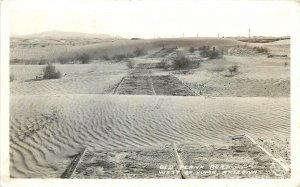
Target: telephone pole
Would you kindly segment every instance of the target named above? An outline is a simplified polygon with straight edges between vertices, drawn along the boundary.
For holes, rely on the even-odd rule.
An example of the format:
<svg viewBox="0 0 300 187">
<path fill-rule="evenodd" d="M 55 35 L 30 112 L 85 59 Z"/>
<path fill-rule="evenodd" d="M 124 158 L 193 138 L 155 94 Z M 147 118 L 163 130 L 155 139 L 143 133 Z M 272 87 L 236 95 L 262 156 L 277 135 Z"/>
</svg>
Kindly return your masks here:
<svg viewBox="0 0 300 187">
<path fill-rule="evenodd" d="M 250 27 L 248 30 L 248 41 L 250 44 Z"/>
</svg>

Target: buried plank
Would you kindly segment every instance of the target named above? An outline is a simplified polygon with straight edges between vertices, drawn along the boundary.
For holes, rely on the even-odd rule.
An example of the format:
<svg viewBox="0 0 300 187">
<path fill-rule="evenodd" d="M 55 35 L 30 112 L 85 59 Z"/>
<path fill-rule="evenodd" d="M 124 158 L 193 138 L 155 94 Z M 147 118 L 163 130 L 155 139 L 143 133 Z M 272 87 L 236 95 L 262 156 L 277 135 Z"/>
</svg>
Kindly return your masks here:
<svg viewBox="0 0 300 187">
<path fill-rule="evenodd" d="M 134 68 L 128 76 L 124 77 L 116 87 L 113 94 L 126 95 L 164 95 L 185 96 L 195 96 L 200 95 L 196 93 L 189 87 L 174 76 L 168 75 L 153 75 L 151 69 L 157 68 L 157 64 L 147 63 L 138 64 L 136 68 Z"/>
<path fill-rule="evenodd" d="M 114 94 L 118 94 L 118 90 L 120 86 L 124 80 L 125 77 L 123 77 L 119 83 L 117 85 L 113 93 Z"/>
<path fill-rule="evenodd" d="M 264 148 L 257 143 L 255 141 L 252 137 L 248 135 L 243 135 L 246 137 L 255 145 L 261 149 L 263 151 L 272 159 L 276 162 L 283 168 L 286 173 L 290 172 L 290 168 L 287 166 L 282 162 L 278 159 L 276 158 L 269 152 Z"/>
<path fill-rule="evenodd" d="M 148 148 L 142 148 L 117 150 L 85 151 L 79 160 L 77 165 L 71 175 L 67 175 L 71 178 L 160 178 L 180 178 L 184 179 L 191 178 L 232 178 L 236 179 L 245 178 L 288 178 L 290 173 L 284 171 L 279 163 L 267 154 L 254 142 L 245 136 L 236 136 L 229 140 L 233 143 L 226 145 L 215 145 L 207 146 L 196 144 L 168 144 L 162 147 Z"/>
<path fill-rule="evenodd" d="M 185 173 L 183 169 L 182 168 L 183 164 L 177 151 L 177 147 L 175 143 L 173 143 L 173 147 L 175 158 L 176 158 L 177 166 L 179 169 L 181 176 L 183 179 L 187 179 L 188 177 Z"/>
<path fill-rule="evenodd" d="M 84 148 L 74 159 L 70 164 L 65 171 L 61 176 L 60 178 L 71 178 L 78 165 L 79 164 L 87 149 L 88 148 Z"/>
<path fill-rule="evenodd" d="M 71 178 L 137 178 L 181 178 L 180 172 L 177 167 L 171 145 L 165 145 L 165 146 L 153 149 L 114 150 L 108 151 L 88 151 L 86 152 Z M 170 170 L 175 170 L 179 172 L 173 172 Z"/>
</svg>

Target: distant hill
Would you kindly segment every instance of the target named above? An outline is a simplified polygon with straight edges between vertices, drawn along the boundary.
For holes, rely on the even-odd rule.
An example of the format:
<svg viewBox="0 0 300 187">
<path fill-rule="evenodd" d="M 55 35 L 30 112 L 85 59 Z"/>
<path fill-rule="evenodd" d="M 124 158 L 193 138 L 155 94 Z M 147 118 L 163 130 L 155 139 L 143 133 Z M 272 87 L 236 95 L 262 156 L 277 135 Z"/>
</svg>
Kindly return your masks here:
<svg viewBox="0 0 300 187">
<path fill-rule="evenodd" d="M 73 32 L 55 31 L 47 31 L 45 32 L 37 33 L 25 35 L 21 35 L 11 34 L 12 37 L 27 38 L 98 38 L 105 39 L 116 38 L 120 39 L 122 37 L 118 36 L 113 36 L 106 34 L 94 34 L 77 32 Z"/>
</svg>

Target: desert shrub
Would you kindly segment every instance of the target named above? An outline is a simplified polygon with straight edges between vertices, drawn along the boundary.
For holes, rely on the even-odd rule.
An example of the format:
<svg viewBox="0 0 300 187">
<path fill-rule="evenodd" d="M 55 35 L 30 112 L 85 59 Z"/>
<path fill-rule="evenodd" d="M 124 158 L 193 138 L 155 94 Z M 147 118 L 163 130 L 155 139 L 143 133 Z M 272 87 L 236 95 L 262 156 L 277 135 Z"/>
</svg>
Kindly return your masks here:
<svg viewBox="0 0 300 187">
<path fill-rule="evenodd" d="M 256 50 L 257 53 L 265 53 L 265 54 L 269 52 L 269 50 L 267 48 L 263 47 L 255 47 L 252 49 Z"/>
<path fill-rule="evenodd" d="M 136 48 L 136 50 L 132 53 L 136 56 L 142 56 L 147 54 L 146 50 L 143 48 Z"/>
<path fill-rule="evenodd" d="M 135 62 L 134 62 L 130 60 L 126 62 L 126 66 L 130 69 L 133 69 L 135 66 Z"/>
<path fill-rule="evenodd" d="M 195 49 L 194 47 L 190 47 L 189 50 L 190 53 L 194 53 Z"/>
<path fill-rule="evenodd" d="M 204 46 L 200 47 L 197 49 L 201 51 L 200 54 L 203 57 L 208 57 L 210 59 L 216 59 L 221 57 L 221 56 L 218 50 L 217 49 L 216 51 L 214 46 L 212 51 L 210 48 L 210 46 Z"/>
<path fill-rule="evenodd" d="M 57 60 L 60 64 L 65 64 L 69 63 L 70 59 L 63 57 L 58 57 Z"/>
<path fill-rule="evenodd" d="M 61 71 L 56 70 L 56 67 L 52 64 L 48 63 L 44 69 L 43 70 L 43 78 L 46 79 L 58 79 L 62 77 L 62 76 L 60 72 Z"/>
<path fill-rule="evenodd" d="M 10 82 L 13 82 L 15 79 L 14 75 L 12 73 L 9 78 L 10 78 Z"/>
<path fill-rule="evenodd" d="M 228 71 L 230 72 L 231 76 L 232 74 L 237 72 L 239 67 L 240 66 L 234 65 L 233 66 L 229 66 L 228 69 Z"/>
<path fill-rule="evenodd" d="M 105 54 L 100 57 L 100 58 L 104 60 L 110 60 L 109 56 L 106 54 Z"/>
<path fill-rule="evenodd" d="M 112 59 L 113 59 L 117 62 L 119 62 L 127 58 L 127 55 L 123 54 L 117 54 L 113 56 Z"/>
<path fill-rule="evenodd" d="M 128 52 L 128 54 L 127 52 L 125 56 L 127 57 L 125 58 L 131 58 L 135 57 L 135 54 L 133 53 Z"/>
<path fill-rule="evenodd" d="M 173 60 L 173 65 L 175 69 L 180 69 L 187 68 L 189 66 L 190 62 L 191 62 L 189 58 L 187 58 L 184 54 L 180 53 L 178 53 Z"/>
<path fill-rule="evenodd" d="M 91 59 L 90 56 L 86 55 L 88 54 L 82 53 L 84 54 L 79 55 L 77 59 L 79 61 L 83 64 L 88 64 Z"/>
<path fill-rule="evenodd" d="M 220 57 L 220 54 L 218 50 L 213 50 L 215 51 L 210 51 L 209 54 L 209 58 L 212 59 L 216 59 Z"/>
<path fill-rule="evenodd" d="M 10 64 L 17 64 L 22 62 L 20 61 L 22 60 L 18 59 L 14 58 L 16 59 L 10 59 Z"/>
<path fill-rule="evenodd" d="M 208 50 L 202 50 L 200 53 L 201 56 L 204 57 L 209 57 L 210 55 L 210 51 Z"/>
<path fill-rule="evenodd" d="M 45 61 L 47 60 L 43 58 L 39 60 L 38 65 L 44 65 L 48 62 Z"/>
<path fill-rule="evenodd" d="M 199 47 L 198 50 L 200 51 L 207 50 L 205 51 L 210 50 L 210 46 L 201 46 L 203 47 Z"/>
</svg>

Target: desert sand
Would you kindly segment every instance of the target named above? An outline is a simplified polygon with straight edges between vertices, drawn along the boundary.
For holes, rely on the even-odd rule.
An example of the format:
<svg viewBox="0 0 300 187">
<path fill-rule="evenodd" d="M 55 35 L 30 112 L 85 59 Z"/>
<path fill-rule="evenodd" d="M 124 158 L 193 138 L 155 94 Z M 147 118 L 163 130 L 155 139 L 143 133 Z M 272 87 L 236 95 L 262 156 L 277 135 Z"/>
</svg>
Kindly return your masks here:
<svg viewBox="0 0 300 187">
<path fill-rule="evenodd" d="M 260 138 L 264 140 L 272 140 L 274 136 L 281 140 L 285 140 L 290 134 L 289 125 L 290 127 L 289 115 L 290 111 L 288 98 L 219 98 L 213 99 L 198 97 L 192 97 L 142 96 L 121 96 L 83 94 L 85 95 L 32 96 L 11 96 L 11 131 L 10 135 L 11 141 L 11 172 L 13 177 L 59 177 L 70 162 L 73 155 L 77 154 L 84 146 L 91 150 L 105 150 L 110 149 L 139 147 L 143 148 L 159 146 L 172 142 L 178 143 L 206 145 L 214 144 L 219 145 L 225 144 L 228 137 L 240 134 L 248 134 L 256 138 Z"/>
<path fill-rule="evenodd" d="M 14 48 L 11 54 L 11 59 L 55 58 L 64 53 L 66 56 L 84 52 L 96 57 L 88 64 L 54 64 L 62 74 L 63 78 L 47 80 L 39 78 L 45 65 L 29 65 L 19 64 L 10 66 L 10 74 L 15 76 L 10 85 L 10 177 L 25 178 L 31 177 L 46 178 L 59 178 L 79 152 L 86 147 L 90 152 L 99 151 L 141 149 L 147 151 L 175 143 L 185 146 L 196 145 L 205 150 L 212 151 L 208 146 L 231 146 L 233 142 L 228 142 L 228 137 L 243 134 L 249 135 L 285 164 L 290 166 L 290 77 L 289 40 L 260 44 L 248 44 L 230 39 L 212 38 L 192 38 L 188 39 L 133 40 L 121 40 L 69 47 L 59 46 L 66 49 L 54 51 L 40 47 Z M 195 68 L 180 70 L 165 70 L 158 66 L 162 59 L 167 58 L 177 51 L 181 51 L 192 59 L 199 58 L 200 66 Z M 148 50 L 148 55 L 129 59 L 136 64 L 132 70 L 126 66 L 126 61 L 117 62 L 97 58 L 104 54 L 113 55 L 134 50 L 138 47 L 143 47 Z M 199 51 L 192 53 L 188 51 L 190 46 L 199 47 L 209 45 L 226 50 L 222 58 L 211 60 L 199 57 Z M 263 46 L 268 48 L 270 54 L 288 55 L 283 57 L 270 57 L 266 54 L 253 53 L 253 46 Z M 238 72 L 231 76 L 226 68 L 233 65 L 239 66 Z M 127 177 L 132 177 L 129 173 Z"/>
</svg>

